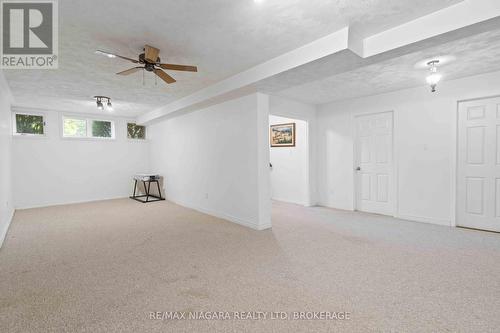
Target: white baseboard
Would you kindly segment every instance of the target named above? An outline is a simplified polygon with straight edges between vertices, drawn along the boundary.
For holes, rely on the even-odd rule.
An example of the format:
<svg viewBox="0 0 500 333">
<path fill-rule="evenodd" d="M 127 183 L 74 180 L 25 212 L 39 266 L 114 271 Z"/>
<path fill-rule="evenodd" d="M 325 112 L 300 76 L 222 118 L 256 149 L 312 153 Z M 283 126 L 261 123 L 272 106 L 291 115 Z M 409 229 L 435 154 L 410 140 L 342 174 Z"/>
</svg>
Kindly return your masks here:
<svg viewBox="0 0 500 333">
<path fill-rule="evenodd" d="M 393 217 L 400 219 L 418 222 L 432 224 L 446 226 L 453 226 L 451 221 L 449 220 L 439 219 L 431 217 L 416 216 L 404 214 L 398 214 Z"/>
<path fill-rule="evenodd" d="M 399 219 L 417 222 L 446 226 L 454 226 L 451 220 L 440 219 L 431 217 L 417 216 L 412 215 L 408 214 L 396 214 L 392 217 Z M 352 209 L 345 207 L 338 207 L 321 204 L 319 206 L 331 208 L 339 210 L 352 211 L 356 211 Z"/>
<path fill-rule="evenodd" d="M 271 228 L 271 223 L 267 223 L 263 225 L 258 224 L 253 221 L 248 220 L 233 216 L 228 214 L 197 206 L 184 202 L 170 198 L 166 198 L 170 201 L 181 206 L 192 209 L 205 214 L 209 215 L 235 223 L 256 230 L 263 230 Z"/>
<path fill-rule="evenodd" d="M 77 204 L 95 202 L 100 201 L 111 200 L 128 198 L 128 196 L 111 196 L 109 197 L 96 198 L 81 200 L 71 201 L 57 202 L 41 204 L 37 205 L 21 206 L 16 207 L 17 210 L 20 210 L 36 208 L 40 208 L 65 205 Z"/>
<path fill-rule="evenodd" d="M 329 208 L 337 210 L 348 211 L 352 212 L 355 211 L 352 207 L 341 206 L 337 206 L 324 203 L 320 202 L 319 202 L 313 206 L 328 208 Z"/>
<path fill-rule="evenodd" d="M 279 197 L 272 197 L 272 200 L 275 201 L 281 202 L 294 204 L 307 207 L 308 206 L 313 206 L 303 202 L 295 201 L 281 198 Z"/>
<path fill-rule="evenodd" d="M 261 225 L 252 221 L 232 216 L 231 215 L 192 205 L 188 203 L 175 200 L 168 198 L 168 200 L 182 206 L 210 215 L 241 225 L 247 227 L 251 228 L 255 230 L 264 230 L 270 228 L 272 224 L 268 223 Z M 25 209 L 39 208 L 55 206 L 74 204 L 86 203 L 99 201 L 119 199 L 128 198 L 128 196 L 119 196 L 117 197 L 107 197 L 95 199 L 87 200 L 73 201 L 61 202 L 46 204 L 27 206 L 16 207 L 20 210 Z"/>
<path fill-rule="evenodd" d="M 1 248 L 3 244 L 10 226 L 11 222 L 12 222 L 15 211 L 16 210 L 12 209 L 8 217 L 4 227 L 0 231 L 0 248 Z"/>
</svg>

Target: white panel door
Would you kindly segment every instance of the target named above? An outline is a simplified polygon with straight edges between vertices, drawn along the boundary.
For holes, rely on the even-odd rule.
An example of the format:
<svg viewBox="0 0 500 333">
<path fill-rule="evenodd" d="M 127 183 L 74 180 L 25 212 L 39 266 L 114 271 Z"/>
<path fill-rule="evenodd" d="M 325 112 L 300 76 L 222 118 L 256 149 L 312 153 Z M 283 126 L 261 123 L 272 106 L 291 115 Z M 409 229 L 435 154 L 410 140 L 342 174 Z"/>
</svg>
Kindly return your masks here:
<svg viewBox="0 0 500 333">
<path fill-rule="evenodd" d="M 355 151 L 357 167 L 356 172 L 356 210 L 389 215 L 393 215 L 393 194 L 392 196 L 393 180 L 393 113 L 391 112 L 380 113 L 360 116 L 356 117 L 355 125 L 356 129 Z"/>
<path fill-rule="evenodd" d="M 457 225 L 467 227 L 495 231 L 500 231 L 500 98 L 484 99 L 459 103 L 458 125 L 457 194 Z"/>
</svg>

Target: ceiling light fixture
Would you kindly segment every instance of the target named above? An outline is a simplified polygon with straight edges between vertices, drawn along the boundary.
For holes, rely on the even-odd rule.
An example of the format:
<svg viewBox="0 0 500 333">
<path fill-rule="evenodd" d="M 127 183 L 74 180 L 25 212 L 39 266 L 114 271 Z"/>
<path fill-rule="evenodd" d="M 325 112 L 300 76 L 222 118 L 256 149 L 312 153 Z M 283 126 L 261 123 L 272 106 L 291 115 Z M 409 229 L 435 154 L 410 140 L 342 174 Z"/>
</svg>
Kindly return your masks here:
<svg viewBox="0 0 500 333">
<path fill-rule="evenodd" d="M 94 99 L 96 99 L 96 104 L 98 109 L 100 110 L 104 110 L 104 105 L 103 101 L 106 102 L 106 109 L 109 111 L 113 111 L 112 103 L 111 102 L 111 98 L 110 98 L 106 96 L 94 96 Z"/>
<path fill-rule="evenodd" d="M 97 54 L 98 54 L 106 56 L 109 58 L 114 58 L 117 56 L 111 53 L 106 52 L 98 50 L 94 52 Z"/>
<path fill-rule="evenodd" d="M 437 72 L 437 65 L 438 65 L 440 61 L 438 60 L 432 60 L 427 63 L 428 68 L 429 66 L 430 73 L 426 78 L 427 83 L 428 83 L 431 88 L 431 92 L 435 92 L 436 90 L 437 85 L 443 76 Z"/>
<path fill-rule="evenodd" d="M 104 108 L 103 103 L 99 100 L 97 100 L 97 108 L 100 110 L 104 110 Z"/>
<path fill-rule="evenodd" d="M 107 104 L 107 108 L 109 111 L 113 111 L 112 103 L 111 102 L 109 98 Z"/>
</svg>

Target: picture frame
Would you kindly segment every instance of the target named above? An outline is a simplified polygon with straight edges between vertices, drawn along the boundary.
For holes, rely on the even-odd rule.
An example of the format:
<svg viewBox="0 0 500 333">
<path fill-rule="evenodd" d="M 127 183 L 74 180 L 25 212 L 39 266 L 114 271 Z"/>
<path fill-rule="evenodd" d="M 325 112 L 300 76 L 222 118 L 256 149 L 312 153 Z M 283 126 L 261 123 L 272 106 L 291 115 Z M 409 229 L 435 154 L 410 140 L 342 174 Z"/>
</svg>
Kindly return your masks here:
<svg viewBox="0 0 500 333">
<path fill-rule="evenodd" d="M 282 124 L 276 124 L 270 126 L 270 147 L 295 147 L 296 141 L 296 134 L 295 136 L 296 124 L 294 123 L 286 123 Z"/>
</svg>

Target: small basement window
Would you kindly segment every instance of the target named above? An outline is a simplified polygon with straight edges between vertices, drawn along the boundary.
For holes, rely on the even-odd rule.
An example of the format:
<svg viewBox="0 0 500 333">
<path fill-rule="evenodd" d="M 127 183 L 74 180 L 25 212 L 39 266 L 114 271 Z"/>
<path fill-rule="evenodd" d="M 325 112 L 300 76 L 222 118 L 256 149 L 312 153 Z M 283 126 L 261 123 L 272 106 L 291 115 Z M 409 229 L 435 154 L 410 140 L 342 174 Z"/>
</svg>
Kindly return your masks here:
<svg viewBox="0 0 500 333">
<path fill-rule="evenodd" d="M 44 130 L 45 124 L 43 115 L 29 114 L 15 113 L 15 124 L 14 128 L 15 130 L 14 134 L 19 135 L 43 135 L 45 134 Z"/>
<path fill-rule="evenodd" d="M 114 130 L 114 121 L 74 117 L 69 116 L 67 117 L 63 117 L 63 137 L 70 138 L 91 138 L 114 139 L 115 135 Z"/>
<path fill-rule="evenodd" d="M 87 121 L 84 119 L 70 118 L 66 118 L 66 116 L 63 120 L 63 136 L 66 137 L 83 138 L 87 136 Z"/>
<path fill-rule="evenodd" d="M 142 139 L 142 140 L 146 139 L 146 127 L 141 125 L 138 125 L 134 123 L 127 123 L 127 137 L 130 139 Z"/>
<path fill-rule="evenodd" d="M 97 138 L 112 138 L 113 136 L 113 123 L 110 121 L 92 120 L 91 123 L 92 123 L 91 128 L 92 126 L 92 137 Z"/>
</svg>

